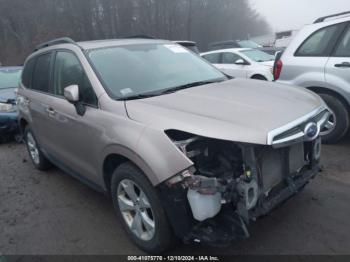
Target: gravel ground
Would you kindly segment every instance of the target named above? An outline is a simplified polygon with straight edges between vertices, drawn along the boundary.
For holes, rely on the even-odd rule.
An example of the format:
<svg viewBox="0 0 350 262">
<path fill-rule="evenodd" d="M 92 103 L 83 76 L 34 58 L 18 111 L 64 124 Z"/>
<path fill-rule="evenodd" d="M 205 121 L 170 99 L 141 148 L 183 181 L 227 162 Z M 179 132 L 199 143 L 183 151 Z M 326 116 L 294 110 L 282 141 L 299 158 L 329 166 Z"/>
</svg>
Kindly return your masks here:
<svg viewBox="0 0 350 262">
<path fill-rule="evenodd" d="M 116 220 L 111 201 L 104 196 L 94 191 L 56 168 L 44 173 L 34 169 L 26 152 L 24 145 L 13 143 L 0 145 L 0 254 L 97 254 L 101 255 L 110 254 L 142 254 L 127 238 L 120 224 Z M 323 146 L 323 157 L 324 171 L 306 187 L 304 191 L 268 216 L 259 220 L 250 227 L 251 238 L 241 242 L 233 243 L 229 248 L 211 248 L 200 246 L 190 246 L 180 245 L 171 253 L 178 254 L 210 254 L 214 255 L 227 254 L 350 254 L 350 137 L 336 146 Z"/>
</svg>

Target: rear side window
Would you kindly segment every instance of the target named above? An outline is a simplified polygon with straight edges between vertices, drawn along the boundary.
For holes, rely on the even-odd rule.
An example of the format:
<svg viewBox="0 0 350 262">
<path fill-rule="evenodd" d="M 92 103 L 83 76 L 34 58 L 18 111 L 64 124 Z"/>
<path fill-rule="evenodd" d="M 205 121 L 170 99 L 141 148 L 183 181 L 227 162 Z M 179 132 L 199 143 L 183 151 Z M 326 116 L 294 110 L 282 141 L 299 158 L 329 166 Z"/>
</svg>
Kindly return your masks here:
<svg viewBox="0 0 350 262">
<path fill-rule="evenodd" d="M 27 88 L 31 88 L 31 80 L 33 71 L 35 64 L 36 59 L 35 58 L 31 58 L 33 59 L 28 60 L 25 65 L 22 75 L 22 84 Z"/>
<path fill-rule="evenodd" d="M 346 31 L 336 50 L 334 55 L 337 57 L 350 57 L 350 26 L 349 26 Z"/>
<path fill-rule="evenodd" d="M 330 55 L 332 49 L 336 42 L 337 37 L 343 27 L 343 24 L 338 24 L 332 26 L 326 27 L 317 31 L 313 34 L 300 46 L 295 55 L 298 56 L 307 56 L 326 57 Z"/>
<path fill-rule="evenodd" d="M 32 84 L 31 88 L 35 90 L 48 93 L 49 91 L 50 75 L 50 71 L 51 53 L 47 53 L 49 54 L 45 54 L 38 57 L 35 65 L 33 75 Z"/>
<path fill-rule="evenodd" d="M 220 63 L 220 53 L 211 53 L 213 54 L 208 54 L 203 56 L 203 58 L 210 62 L 211 63 L 216 64 Z"/>
</svg>

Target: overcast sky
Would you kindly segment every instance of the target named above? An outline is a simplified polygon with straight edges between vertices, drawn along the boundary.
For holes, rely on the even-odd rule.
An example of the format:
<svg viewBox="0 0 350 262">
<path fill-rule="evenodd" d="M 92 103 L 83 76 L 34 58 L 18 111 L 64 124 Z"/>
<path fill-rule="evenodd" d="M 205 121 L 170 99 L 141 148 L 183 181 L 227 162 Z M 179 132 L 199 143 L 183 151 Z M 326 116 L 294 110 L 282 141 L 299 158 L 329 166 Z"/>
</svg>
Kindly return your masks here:
<svg viewBox="0 0 350 262">
<path fill-rule="evenodd" d="M 274 31 L 278 31 L 287 29 L 300 29 L 303 25 L 311 23 L 319 17 L 339 12 L 350 11 L 350 0 L 249 0 L 258 12 L 266 18 Z"/>
</svg>

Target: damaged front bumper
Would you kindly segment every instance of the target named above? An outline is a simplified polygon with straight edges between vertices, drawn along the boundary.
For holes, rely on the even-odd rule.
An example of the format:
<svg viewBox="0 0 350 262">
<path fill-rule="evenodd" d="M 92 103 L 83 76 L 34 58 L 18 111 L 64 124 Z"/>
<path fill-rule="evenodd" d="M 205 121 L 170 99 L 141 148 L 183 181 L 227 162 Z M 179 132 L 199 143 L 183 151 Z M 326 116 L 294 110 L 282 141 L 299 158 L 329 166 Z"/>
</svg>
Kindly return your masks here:
<svg viewBox="0 0 350 262">
<path fill-rule="evenodd" d="M 307 183 L 320 171 L 319 163 L 320 139 L 311 142 L 275 149 L 271 147 L 258 147 L 251 145 L 241 145 L 243 166 L 242 174 L 232 181 L 224 183 L 220 179 L 204 178 L 197 174 L 197 181 L 169 185 L 165 183 L 159 186 L 165 208 L 176 235 L 186 243 L 197 242 L 217 246 L 225 246 L 231 242 L 249 237 L 247 226 L 258 218 L 267 214 L 302 190 Z M 202 209 L 207 209 L 211 217 L 207 217 L 197 213 L 189 193 L 193 191 L 203 195 L 202 203 L 198 202 Z M 210 207 L 214 204 L 208 204 L 206 208 L 203 208 L 203 203 L 215 202 L 217 193 L 221 193 L 220 210 Z M 200 198 L 199 194 L 194 196 Z"/>
</svg>

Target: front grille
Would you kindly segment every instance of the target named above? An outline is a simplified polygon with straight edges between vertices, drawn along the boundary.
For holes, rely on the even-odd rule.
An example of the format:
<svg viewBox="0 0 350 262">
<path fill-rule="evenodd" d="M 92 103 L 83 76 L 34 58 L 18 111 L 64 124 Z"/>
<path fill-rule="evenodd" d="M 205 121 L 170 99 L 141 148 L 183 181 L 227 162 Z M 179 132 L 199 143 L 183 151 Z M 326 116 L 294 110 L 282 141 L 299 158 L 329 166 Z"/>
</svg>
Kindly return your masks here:
<svg viewBox="0 0 350 262">
<path fill-rule="evenodd" d="M 325 110 L 320 113 L 304 122 L 284 132 L 273 137 L 272 144 L 276 144 L 284 142 L 299 142 L 303 140 L 305 134 L 304 133 L 305 128 L 308 123 L 313 122 L 321 126 L 322 127 L 325 121 L 324 117 L 329 115 L 329 110 Z"/>
</svg>

